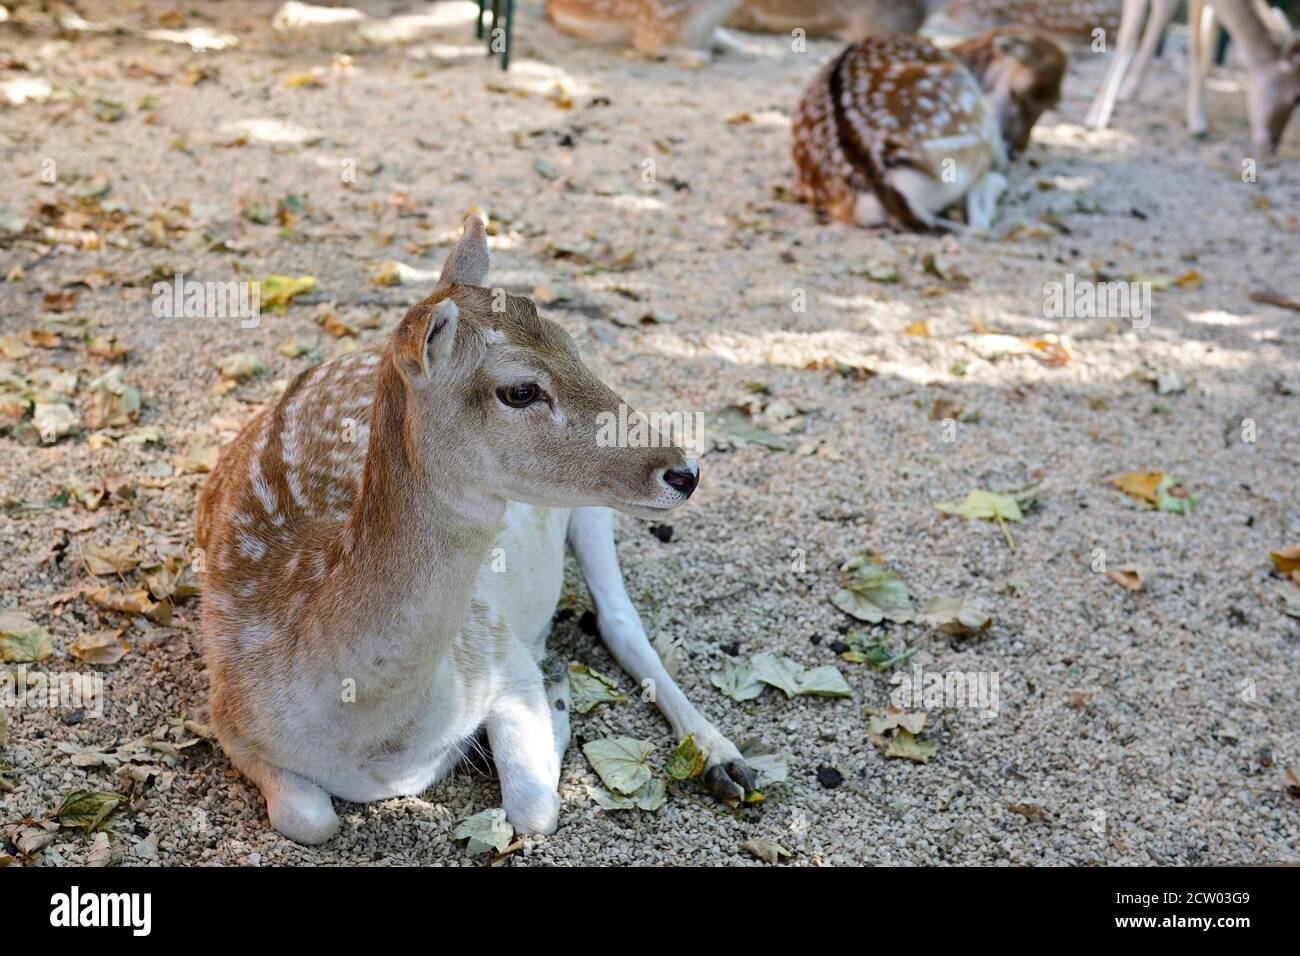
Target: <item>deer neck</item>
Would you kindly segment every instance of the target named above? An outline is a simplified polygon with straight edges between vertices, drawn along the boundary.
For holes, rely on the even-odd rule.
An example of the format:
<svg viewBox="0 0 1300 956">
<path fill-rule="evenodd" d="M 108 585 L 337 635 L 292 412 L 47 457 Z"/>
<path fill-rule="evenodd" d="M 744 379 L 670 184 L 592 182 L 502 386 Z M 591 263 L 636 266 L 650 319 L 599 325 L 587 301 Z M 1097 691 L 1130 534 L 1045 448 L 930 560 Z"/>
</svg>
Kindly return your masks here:
<svg viewBox="0 0 1300 956">
<path fill-rule="evenodd" d="M 482 490 L 466 472 L 453 430 L 439 438 L 440 453 L 436 465 L 423 455 L 405 381 L 388 360 L 380 366 L 372 415 L 370 436 L 361 489 L 339 543 L 341 560 L 346 561 L 373 620 L 382 621 L 390 653 L 384 656 L 413 665 L 427 655 L 441 656 L 463 625 L 481 564 L 500 529 L 506 502 Z M 393 641 L 409 640 L 411 648 L 393 648 Z"/>
<path fill-rule="evenodd" d="M 1213 7 L 1228 33 L 1237 44 L 1246 67 L 1253 71 L 1266 67 L 1278 60 L 1281 55 L 1264 21 L 1256 12 L 1249 0 L 1216 0 Z"/>
</svg>

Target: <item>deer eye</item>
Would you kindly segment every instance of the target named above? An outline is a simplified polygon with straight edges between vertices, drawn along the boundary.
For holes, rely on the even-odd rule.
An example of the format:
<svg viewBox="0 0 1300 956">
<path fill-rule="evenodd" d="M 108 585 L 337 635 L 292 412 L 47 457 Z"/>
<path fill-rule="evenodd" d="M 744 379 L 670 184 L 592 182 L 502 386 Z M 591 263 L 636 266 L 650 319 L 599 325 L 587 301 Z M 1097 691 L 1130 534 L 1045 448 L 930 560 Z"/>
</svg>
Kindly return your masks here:
<svg viewBox="0 0 1300 956">
<path fill-rule="evenodd" d="M 516 408 L 524 408 L 538 401 L 542 395 L 542 391 L 536 383 L 530 382 L 522 382 L 498 388 L 496 393 L 498 397 L 505 405 Z"/>
</svg>

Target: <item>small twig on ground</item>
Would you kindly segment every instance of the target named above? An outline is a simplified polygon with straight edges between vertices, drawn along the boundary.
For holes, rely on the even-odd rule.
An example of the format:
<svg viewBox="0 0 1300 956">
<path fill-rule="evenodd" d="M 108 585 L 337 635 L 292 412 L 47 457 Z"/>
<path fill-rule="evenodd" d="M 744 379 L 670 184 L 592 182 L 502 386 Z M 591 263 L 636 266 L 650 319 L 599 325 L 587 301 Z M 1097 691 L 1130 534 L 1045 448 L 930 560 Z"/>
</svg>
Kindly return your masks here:
<svg viewBox="0 0 1300 956">
<path fill-rule="evenodd" d="M 1273 305 L 1278 307 L 1296 311 L 1300 311 L 1300 300 L 1291 299 L 1269 289 L 1253 291 L 1249 294 L 1250 300 L 1257 303 Z"/>
</svg>

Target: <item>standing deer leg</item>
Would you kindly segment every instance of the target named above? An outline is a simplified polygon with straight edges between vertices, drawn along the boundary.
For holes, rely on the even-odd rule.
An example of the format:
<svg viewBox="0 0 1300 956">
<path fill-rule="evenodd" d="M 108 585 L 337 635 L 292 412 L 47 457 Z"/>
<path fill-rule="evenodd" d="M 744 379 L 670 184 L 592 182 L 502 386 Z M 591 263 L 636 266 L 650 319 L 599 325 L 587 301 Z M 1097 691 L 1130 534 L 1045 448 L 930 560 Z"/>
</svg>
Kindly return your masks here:
<svg viewBox="0 0 1300 956">
<path fill-rule="evenodd" d="M 1205 78 L 1208 72 L 1214 29 L 1213 9 L 1202 0 L 1189 0 L 1188 9 L 1188 79 L 1187 122 L 1190 136 L 1203 137 L 1209 129 L 1203 103 Z"/>
<path fill-rule="evenodd" d="M 1104 81 L 1088 112 L 1086 124 L 1094 129 L 1104 129 L 1108 124 L 1113 113 L 1119 88 L 1132 61 L 1147 10 L 1147 0 L 1124 0 L 1122 9 L 1120 26 L 1115 50 Z"/>
<path fill-rule="evenodd" d="M 1128 101 L 1136 95 L 1146 71 L 1157 52 L 1160 41 L 1177 5 L 1177 0 L 1152 0 L 1152 6 L 1140 46 L 1118 95 L 1119 101 Z"/>
</svg>

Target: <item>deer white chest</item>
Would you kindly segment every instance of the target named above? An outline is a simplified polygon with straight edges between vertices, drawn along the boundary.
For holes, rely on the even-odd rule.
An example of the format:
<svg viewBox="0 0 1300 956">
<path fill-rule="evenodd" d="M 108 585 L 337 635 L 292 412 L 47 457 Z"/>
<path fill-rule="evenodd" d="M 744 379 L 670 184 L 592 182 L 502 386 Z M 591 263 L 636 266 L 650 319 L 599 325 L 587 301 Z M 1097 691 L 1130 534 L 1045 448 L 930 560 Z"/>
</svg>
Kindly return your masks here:
<svg viewBox="0 0 1300 956">
<path fill-rule="evenodd" d="M 502 529 L 482 565 L 464 625 L 450 652 L 429 675 L 361 708 L 340 708 L 337 713 L 349 725 L 323 738 L 319 762 L 310 775 L 334 794 L 360 802 L 419 793 L 443 778 L 465 754 L 501 689 L 530 679 L 545 652 L 545 642 L 562 589 L 568 510 L 509 504 Z"/>
</svg>

